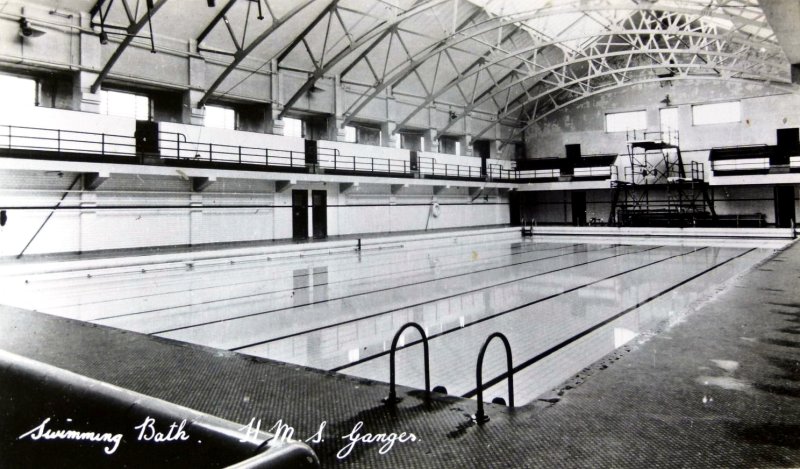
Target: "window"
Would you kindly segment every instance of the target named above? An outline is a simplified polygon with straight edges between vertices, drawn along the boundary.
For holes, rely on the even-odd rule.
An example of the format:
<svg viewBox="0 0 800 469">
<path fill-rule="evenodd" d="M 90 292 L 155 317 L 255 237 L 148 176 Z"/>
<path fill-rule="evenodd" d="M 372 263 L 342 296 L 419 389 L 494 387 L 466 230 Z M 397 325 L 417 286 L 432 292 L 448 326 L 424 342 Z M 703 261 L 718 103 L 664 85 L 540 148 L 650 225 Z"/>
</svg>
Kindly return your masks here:
<svg viewBox="0 0 800 469">
<path fill-rule="evenodd" d="M 228 129 L 236 129 L 236 114 L 234 109 L 218 106 L 212 106 L 209 105 L 205 106 L 204 127 L 214 127 Z"/>
<path fill-rule="evenodd" d="M 702 125 L 728 123 L 733 123 L 741 121 L 740 101 L 729 102 L 699 105 L 692 106 L 693 125 Z"/>
<path fill-rule="evenodd" d="M 400 147 L 404 149 L 420 151 L 424 151 L 424 137 L 418 133 L 404 132 L 400 132 L 400 139 L 401 143 Z"/>
<path fill-rule="evenodd" d="M 674 131 L 678 130 L 678 109 L 673 107 L 671 108 L 666 108 L 660 109 L 660 117 L 661 131 L 664 132 L 670 131 Z"/>
<path fill-rule="evenodd" d="M 439 153 L 458 155 L 460 154 L 460 142 L 458 138 L 452 137 L 443 137 L 445 136 L 439 138 Z"/>
<path fill-rule="evenodd" d="M 647 128 L 647 116 L 646 111 L 635 111 L 631 112 L 612 113 L 606 114 L 606 132 L 622 132 L 630 130 L 641 130 Z"/>
<path fill-rule="evenodd" d="M 357 142 L 356 129 L 355 127 L 351 126 L 345 126 L 344 133 L 345 133 L 344 140 L 346 142 L 355 143 Z"/>
<path fill-rule="evenodd" d="M 100 114 L 132 118 L 139 120 L 150 120 L 150 100 L 148 96 L 133 93 L 105 90 L 101 90 L 100 95 L 101 99 L 100 108 Z"/>
<path fill-rule="evenodd" d="M 34 79 L 19 77 L 8 75 L 0 75 L 0 101 L 2 99 L 3 107 L 9 110 L 19 108 L 30 108 L 37 105 L 37 83 Z"/>
<path fill-rule="evenodd" d="M 382 143 L 382 137 L 380 129 L 375 128 L 358 126 L 356 127 L 357 135 L 357 142 L 363 144 L 380 146 Z"/>
<path fill-rule="evenodd" d="M 303 138 L 304 134 L 303 129 L 303 121 L 299 119 L 286 117 L 283 119 L 284 123 L 284 136 L 293 137 L 298 137 Z"/>
</svg>

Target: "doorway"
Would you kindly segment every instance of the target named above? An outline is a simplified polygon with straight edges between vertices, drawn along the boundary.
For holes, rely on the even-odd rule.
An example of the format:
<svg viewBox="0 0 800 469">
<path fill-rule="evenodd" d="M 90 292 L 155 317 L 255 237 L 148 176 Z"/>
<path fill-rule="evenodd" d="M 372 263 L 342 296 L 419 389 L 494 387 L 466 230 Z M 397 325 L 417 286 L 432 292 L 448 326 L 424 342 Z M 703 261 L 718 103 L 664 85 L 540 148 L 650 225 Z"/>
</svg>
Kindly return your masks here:
<svg viewBox="0 0 800 469">
<path fill-rule="evenodd" d="M 298 240 L 303 240 L 308 239 L 308 194 L 307 190 L 292 190 L 292 215 L 293 239 Z"/>
<path fill-rule="evenodd" d="M 779 228 L 786 228 L 791 227 L 792 220 L 795 220 L 795 199 L 794 195 L 795 189 L 793 185 L 780 185 L 774 187 L 775 215 L 775 226 Z"/>
<path fill-rule="evenodd" d="M 574 191 L 571 193 L 572 199 L 571 198 L 572 214 L 572 224 L 575 226 L 586 226 L 586 192 L 582 191 Z"/>
<path fill-rule="evenodd" d="M 314 239 L 323 239 L 327 237 L 327 192 L 324 190 L 312 190 L 312 230 Z"/>
</svg>

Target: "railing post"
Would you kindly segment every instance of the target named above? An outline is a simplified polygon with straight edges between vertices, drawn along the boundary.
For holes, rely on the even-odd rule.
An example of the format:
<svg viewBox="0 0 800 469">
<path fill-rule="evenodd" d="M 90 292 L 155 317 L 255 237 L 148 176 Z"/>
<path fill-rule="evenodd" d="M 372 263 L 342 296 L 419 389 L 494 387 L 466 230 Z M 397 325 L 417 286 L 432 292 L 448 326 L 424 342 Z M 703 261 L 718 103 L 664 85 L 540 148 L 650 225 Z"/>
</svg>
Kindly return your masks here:
<svg viewBox="0 0 800 469">
<path fill-rule="evenodd" d="M 209 160 L 210 162 L 213 161 L 213 144 L 209 142 Z"/>
<path fill-rule="evenodd" d="M 11 148 L 12 130 L 13 126 L 8 125 L 8 145 L 9 151 Z"/>
<path fill-rule="evenodd" d="M 104 156 L 105 152 L 104 153 L 105 141 L 105 135 L 103 132 L 101 135 L 101 156 Z"/>
<path fill-rule="evenodd" d="M 176 141 L 177 155 L 177 159 L 180 159 L 181 157 L 180 144 L 180 134 L 176 133 Z"/>
<path fill-rule="evenodd" d="M 482 369 L 484 356 L 488 346 L 494 338 L 500 338 L 504 345 L 506 352 L 508 383 L 509 407 L 514 408 L 513 379 L 513 367 L 511 349 L 509 342 L 505 335 L 499 332 L 494 332 L 485 341 L 480 351 L 476 367 L 477 412 L 472 418 L 479 424 L 487 423 L 490 419 L 484 412 L 483 394 Z"/>
<path fill-rule="evenodd" d="M 241 158 L 242 156 L 241 150 L 241 145 L 239 145 L 238 148 L 238 156 L 239 164 L 243 163 L 242 162 Z"/>
<path fill-rule="evenodd" d="M 395 356 L 397 345 L 402 334 L 407 328 L 412 327 L 418 330 L 421 336 L 423 343 L 425 378 L 425 386 L 426 396 L 430 394 L 430 382 L 429 359 L 428 339 L 422 327 L 418 323 L 410 322 L 403 325 L 394 336 L 390 350 L 390 393 L 388 397 L 382 400 L 385 404 L 394 406 L 403 400 L 397 396 L 396 389 Z"/>
<path fill-rule="evenodd" d="M 370 158 L 371 164 L 371 172 L 375 173 L 374 172 L 374 158 Z"/>
<path fill-rule="evenodd" d="M 265 148 L 265 166 L 269 166 L 269 161 L 268 148 Z"/>
</svg>

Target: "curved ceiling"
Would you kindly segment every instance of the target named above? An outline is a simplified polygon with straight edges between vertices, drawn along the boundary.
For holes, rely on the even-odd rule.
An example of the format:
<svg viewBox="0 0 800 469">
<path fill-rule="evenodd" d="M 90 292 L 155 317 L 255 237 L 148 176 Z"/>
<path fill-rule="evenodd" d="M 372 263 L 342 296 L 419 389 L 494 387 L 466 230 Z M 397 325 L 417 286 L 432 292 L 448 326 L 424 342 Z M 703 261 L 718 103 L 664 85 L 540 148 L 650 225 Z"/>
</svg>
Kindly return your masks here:
<svg viewBox="0 0 800 469">
<path fill-rule="evenodd" d="M 471 112 L 492 116 L 472 131 L 476 139 L 501 122 L 520 131 L 561 108 L 602 92 L 636 84 L 672 80 L 746 80 L 790 87 L 789 63 L 757 0 L 261 0 L 181 1 L 98 0 L 90 9 L 95 24 L 115 25 L 132 36 L 150 26 L 145 20 L 149 9 L 155 38 L 162 36 L 189 43 L 201 55 L 221 65 L 219 74 L 212 77 L 200 103 L 230 91 L 232 73 L 243 68 L 251 69 L 271 63 L 306 77 L 284 91 L 283 114 L 287 112 L 324 77 L 337 77 L 352 97 L 344 103 L 343 123 L 358 119 L 372 101 L 388 94 L 401 95 L 409 102 L 395 118 L 401 128 L 431 105 L 450 107 L 452 119 L 437 130 L 444 134 Z M 97 87 L 126 47 L 125 39 L 110 56 L 97 83 Z"/>
</svg>

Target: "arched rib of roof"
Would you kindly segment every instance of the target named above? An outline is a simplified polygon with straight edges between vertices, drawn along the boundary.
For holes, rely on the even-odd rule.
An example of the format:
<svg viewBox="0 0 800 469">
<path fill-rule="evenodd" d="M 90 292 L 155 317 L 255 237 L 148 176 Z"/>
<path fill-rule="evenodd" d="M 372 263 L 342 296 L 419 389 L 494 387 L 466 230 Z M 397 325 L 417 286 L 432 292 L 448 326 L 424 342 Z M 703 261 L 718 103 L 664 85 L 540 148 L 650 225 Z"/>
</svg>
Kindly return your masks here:
<svg viewBox="0 0 800 469">
<path fill-rule="evenodd" d="M 446 126 L 438 129 L 440 133 L 445 132 L 469 113 L 485 102 L 515 87 L 523 85 L 527 81 L 538 76 L 546 76 L 558 70 L 578 63 L 595 61 L 615 57 L 638 56 L 646 56 L 652 54 L 675 54 L 679 55 L 694 54 L 700 54 L 706 57 L 737 58 L 737 53 L 700 49 L 651 49 L 649 50 L 627 50 L 587 56 L 582 56 L 528 73 L 519 73 L 520 77 L 504 85 L 490 87 L 482 96 L 466 106 L 461 114 L 448 122 Z M 776 73 L 786 65 L 781 62 L 771 62 L 766 60 L 750 58 L 746 63 L 775 68 Z M 788 77 L 784 77 L 779 74 L 773 75 L 763 75 L 769 78 L 764 81 L 781 82 L 788 82 Z M 654 68 L 681 68 L 683 64 L 678 63 L 669 65 L 659 64 L 653 64 Z M 397 126 L 402 127 L 419 109 L 415 109 L 412 113 Z M 617 69 L 609 69 L 609 74 L 618 73 L 625 73 L 626 69 L 621 68 Z M 525 91 L 510 101 L 514 102 L 524 97 Z M 499 116 L 500 121 L 513 112 L 507 112 Z M 708 64 L 710 69 L 718 68 L 716 64 Z M 593 75 L 588 78 L 595 78 L 600 75 Z"/>
<path fill-rule="evenodd" d="M 493 17 L 472 25 L 468 25 L 455 34 L 431 45 L 406 61 L 392 72 L 390 77 L 385 77 L 372 85 L 373 91 L 354 102 L 352 106 L 346 111 L 343 125 L 347 124 L 354 117 L 372 100 L 379 96 L 385 89 L 398 83 L 408 76 L 418 67 L 428 59 L 446 50 L 464 42 L 507 25 L 545 16 L 566 13 L 562 10 L 543 12 L 541 9 L 528 13 Z M 660 34 L 666 32 L 673 34 L 678 33 L 691 34 L 680 30 L 650 29 L 627 30 L 615 28 L 599 33 L 581 35 L 540 43 L 538 47 L 557 44 L 572 40 L 587 39 L 599 36 L 611 36 L 623 34 Z M 634 11 L 665 11 L 673 13 L 696 15 L 700 17 L 709 17 L 729 19 L 728 15 L 718 13 L 716 10 L 706 11 L 672 7 L 662 8 L 629 5 L 616 8 Z M 752 45 L 763 47 L 769 45 L 777 49 L 777 43 L 751 40 Z M 761 27 L 766 27 L 766 23 L 748 19 L 742 18 L 741 22 Z M 731 41 L 742 40 L 724 35 L 718 35 L 726 40 Z M 571 12 L 582 12 L 592 10 L 591 8 L 582 8 Z M 707 33 L 692 33 L 699 36 L 707 36 Z M 593 10 L 607 10 L 611 7 L 598 8 Z M 570 5 L 579 5 L 578 1 Z"/>
<path fill-rule="evenodd" d="M 498 85 L 506 78 L 497 81 L 497 83 L 483 90 L 473 102 L 467 104 L 464 112 L 469 112 L 479 105 L 497 95 L 533 77 L 558 70 L 567 66 L 583 62 L 634 54 L 638 55 L 675 54 L 681 55 L 690 54 L 705 56 L 715 56 L 732 58 L 739 57 L 762 46 L 762 44 L 744 39 L 730 38 L 723 34 L 715 34 L 677 33 L 661 30 L 653 30 L 651 33 L 701 37 L 712 40 L 725 40 L 730 43 L 742 45 L 745 49 L 735 53 L 727 52 L 712 49 L 690 48 L 650 49 L 645 50 L 633 49 L 590 55 L 585 55 L 588 49 L 602 49 L 602 46 L 585 49 L 571 59 L 548 66 L 539 65 L 537 70 L 529 70 L 538 64 L 534 64 L 525 72 L 517 70 L 523 63 L 519 63 L 511 73 L 522 77 L 503 86 Z M 498 56 L 478 67 L 459 74 L 420 103 L 399 123 L 398 127 L 405 125 L 412 117 L 432 103 L 446 92 L 461 83 L 500 63 L 505 62 L 555 43 L 540 44 L 516 50 L 503 56 Z M 785 67 L 785 61 L 771 62 L 755 57 L 748 56 L 745 61 L 759 63 L 766 66 Z M 444 131 L 462 117 L 458 117 L 440 131 Z M 780 49 L 775 48 L 775 54 L 780 53 Z"/>
<path fill-rule="evenodd" d="M 522 132 L 541 120 L 553 113 L 570 105 L 599 94 L 627 87 L 650 83 L 666 82 L 682 80 L 708 80 L 737 81 L 752 83 L 752 77 L 723 77 L 716 75 L 686 75 L 669 77 L 644 78 L 637 77 L 629 81 L 609 86 L 600 87 L 588 92 L 580 93 L 576 98 L 560 103 L 556 103 L 554 107 L 540 114 L 535 115 L 529 119 L 528 123 L 515 129 L 515 132 Z M 518 111 L 527 103 L 534 102 L 548 94 L 559 91 L 566 90 L 567 86 L 572 86 L 602 75 L 610 75 L 618 72 L 606 72 L 601 75 L 597 75 L 576 80 L 556 89 L 552 89 L 533 97 L 525 103 L 515 106 L 515 110 L 509 110 L 509 114 Z M 766 76 L 756 78 L 764 84 L 782 89 L 787 92 L 797 92 L 798 86 L 787 82 L 772 82 Z M 497 119 L 473 135 L 473 139 L 478 139 L 498 124 L 501 120 Z M 716 69 L 737 73 L 750 73 L 745 69 L 734 67 L 723 67 L 717 66 Z M 648 65 L 628 69 L 632 71 L 637 70 L 659 69 L 664 67 L 656 65 Z M 678 66 L 684 68 L 688 67 L 697 69 L 712 68 L 704 64 L 694 64 L 691 66 L 685 65 Z"/>
</svg>

